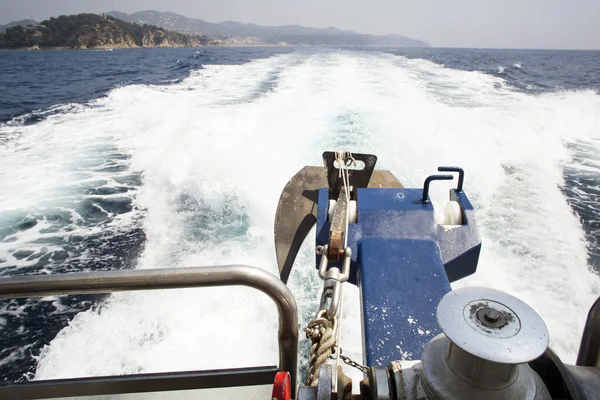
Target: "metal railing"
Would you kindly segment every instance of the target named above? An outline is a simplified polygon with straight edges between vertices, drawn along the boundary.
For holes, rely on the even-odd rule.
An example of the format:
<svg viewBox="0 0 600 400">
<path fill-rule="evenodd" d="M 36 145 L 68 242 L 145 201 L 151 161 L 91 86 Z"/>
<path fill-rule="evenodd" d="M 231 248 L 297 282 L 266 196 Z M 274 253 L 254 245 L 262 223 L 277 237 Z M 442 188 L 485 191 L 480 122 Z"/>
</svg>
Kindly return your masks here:
<svg viewBox="0 0 600 400">
<path fill-rule="evenodd" d="M 0 299 L 36 297 L 55 295 L 107 293 L 111 292 L 222 286 L 245 286 L 254 288 L 268 295 L 277 305 L 279 317 L 279 369 L 291 373 L 292 388 L 295 388 L 297 371 L 298 331 L 298 318 L 296 302 L 290 290 L 279 278 L 259 268 L 240 265 L 219 266 L 117 271 L 63 274 L 0 278 Z"/>
<path fill-rule="evenodd" d="M 219 370 L 175 372 L 126 375 L 33 381 L 4 385 L 0 385 L 0 399 L 5 400 L 44 399 L 112 395 L 178 391 L 268 385 L 272 387 L 276 374 L 280 370 L 275 366 Z M 144 395 L 136 398 L 145 398 Z"/>
</svg>

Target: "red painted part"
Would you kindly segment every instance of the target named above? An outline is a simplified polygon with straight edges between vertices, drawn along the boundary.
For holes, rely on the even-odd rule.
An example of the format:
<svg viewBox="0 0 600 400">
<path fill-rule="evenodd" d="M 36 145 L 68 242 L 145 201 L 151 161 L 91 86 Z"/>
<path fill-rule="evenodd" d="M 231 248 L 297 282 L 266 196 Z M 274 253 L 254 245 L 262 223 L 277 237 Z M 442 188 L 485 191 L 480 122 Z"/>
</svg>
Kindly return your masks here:
<svg viewBox="0 0 600 400">
<path fill-rule="evenodd" d="M 276 375 L 273 388 L 272 395 L 272 400 L 291 400 L 291 381 L 289 372 L 278 372 Z"/>
</svg>

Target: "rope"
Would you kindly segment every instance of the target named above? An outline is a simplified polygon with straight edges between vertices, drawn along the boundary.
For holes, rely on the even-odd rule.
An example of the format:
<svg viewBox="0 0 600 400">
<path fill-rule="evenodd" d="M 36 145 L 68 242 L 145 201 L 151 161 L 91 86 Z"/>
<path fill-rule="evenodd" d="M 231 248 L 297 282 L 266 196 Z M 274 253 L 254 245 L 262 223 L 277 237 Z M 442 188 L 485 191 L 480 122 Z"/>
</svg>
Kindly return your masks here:
<svg viewBox="0 0 600 400">
<path fill-rule="evenodd" d="M 336 337 L 336 370 L 337 372 L 340 366 L 341 346 L 340 348 L 341 340 L 341 328 L 343 316 L 343 306 L 344 302 L 343 295 L 343 285 L 340 285 L 340 300 L 341 298 L 339 309 L 339 313 L 338 322 L 336 325 L 337 334 Z M 335 383 L 335 389 L 337 393 L 337 379 Z"/>
<path fill-rule="evenodd" d="M 347 248 L 349 218 L 350 192 L 349 172 L 348 167 L 350 165 L 356 165 L 356 161 L 352 155 L 352 153 L 348 151 L 336 151 L 335 154 L 337 163 L 338 161 L 339 176 L 342 180 L 346 199 L 347 206 L 346 211 L 345 232 L 344 239 L 344 248 Z"/>
<path fill-rule="evenodd" d="M 318 377 L 320 368 L 328 359 L 330 357 L 335 346 L 335 341 L 333 329 L 330 327 L 319 326 L 317 335 L 310 335 L 312 343 L 310 354 L 309 369 L 306 381 L 306 386 L 316 386 L 318 383 Z"/>
<path fill-rule="evenodd" d="M 349 208 L 350 206 L 350 192 L 349 171 L 347 167 L 350 165 L 356 165 L 356 161 L 350 152 L 340 151 L 336 153 L 336 161 L 338 162 L 339 170 L 339 175 L 342 179 L 345 193 L 347 207 L 346 208 L 344 247 L 345 249 L 348 245 Z M 336 372 L 341 364 L 340 363 L 341 348 L 339 346 L 341 342 L 341 326 L 343 314 L 343 296 L 342 287 L 340 287 L 340 297 L 342 301 L 340 303 L 338 323 L 336 327 L 337 332 L 336 339 L 337 350 L 336 351 Z M 337 391 L 337 380 L 335 383 Z"/>
<path fill-rule="evenodd" d="M 316 319 L 311 322 L 305 330 L 312 343 L 310 351 L 309 368 L 305 384 L 308 386 L 317 386 L 318 382 L 319 372 L 322 365 L 326 363 L 333 353 L 333 349 L 337 347 L 336 356 L 336 367 L 339 367 L 341 350 L 339 346 L 341 335 L 341 319 L 343 307 L 343 300 L 341 302 L 338 314 L 341 317 L 334 316 L 334 321 L 330 321 L 323 319 L 324 314 L 318 314 Z M 344 195 L 346 199 L 345 232 L 344 239 L 344 249 L 348 247 L 348 240 L 349 210 L 350 198 L 349 165 L 356 165 L 356 161 L 351 152 L 341 151 L 336 151 L 335 158 L 338 164 L 339 176 L 342 180 L 343 184 Z M 333 327 L 329 324 L 333 322 Z M 337 386 L 337 381 L 333 383 Z"/>
</svg>

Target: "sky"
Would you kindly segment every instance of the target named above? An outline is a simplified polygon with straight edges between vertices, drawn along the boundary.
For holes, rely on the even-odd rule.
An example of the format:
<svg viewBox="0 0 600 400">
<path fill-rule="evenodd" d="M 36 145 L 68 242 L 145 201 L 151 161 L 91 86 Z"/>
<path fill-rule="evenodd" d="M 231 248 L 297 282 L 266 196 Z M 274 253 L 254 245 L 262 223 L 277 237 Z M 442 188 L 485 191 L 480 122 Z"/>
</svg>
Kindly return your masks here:
<svg viewBox="0 0 600 400">
<path fill-rule="evenodd" d="M 51 16 L 87 12 L 100 13 L 116 9 L 128 13 L 146 10 L 171 11 L 190 17 L 215 22 L 230 20 L 263 25 L 277 25 L 296 24 L 321 28 L 331 26 L 363 33 L 383 34 L 394 33 L 426 41 L 438 47 L 569 49 L 600 49 L 600 0 L 456 0 L 452 1 L 436 0 L 385 0 L 0 0 L 0 24 L 22 19 L 30 18 L 40 21 Z"/>
</svg>

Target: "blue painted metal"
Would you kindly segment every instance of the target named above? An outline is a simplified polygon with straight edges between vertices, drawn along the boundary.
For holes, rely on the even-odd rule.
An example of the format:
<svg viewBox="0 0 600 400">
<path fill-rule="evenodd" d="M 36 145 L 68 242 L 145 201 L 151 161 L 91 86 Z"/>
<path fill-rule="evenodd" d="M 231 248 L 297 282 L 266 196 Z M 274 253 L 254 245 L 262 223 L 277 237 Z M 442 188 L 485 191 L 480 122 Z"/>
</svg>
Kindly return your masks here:
<svg viewBox="0 0 600 400">
<path fill-rule="evenodd" d="M 451 290 L 450 284 L 445 276 L 444 268 L 441 262 L 439 246 L 433 241 L 420 239 L 386 239 L 362 239 L 359 246 L 360 278 L 363 307 L 364 352 L 368 366 L 387 366 L 391 361 L 405 359 L 420 359 L 425 346 L 434 336 L 440 333 L 435 316 L 435 308 L 445 293 Z"/>
<path fill-rule="evenodd" d="M 450 283 L 476 272 L 481 242 L 475 222 L 473 208 L 463 191 L 450 190 L 450 200 L 459 201 L 463 214 L 463 226 L 446 227 L 435 224 L 433 204 L 422 202 L 423 189 L 357 189 L 357 222 L 348 226 L 348 243 L 353 252 L 349 282 L 359 286 L 362 298 L 363 327 L 366 363 L 371 366 L 386 365 L 391 361 L 401 359 L 419 359 L 425 346 L 439 331 L 435 317 L 435 309 L 442 296 L 451 290 Z M 319 191 L 316 245 L 327 245 L 330 225 L 327 221 L 328 202 L 329 198 L 327 188 Z M 321 259 L 317 255 L 317 265 Z"/>
</svg>

